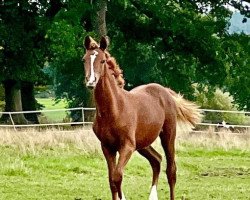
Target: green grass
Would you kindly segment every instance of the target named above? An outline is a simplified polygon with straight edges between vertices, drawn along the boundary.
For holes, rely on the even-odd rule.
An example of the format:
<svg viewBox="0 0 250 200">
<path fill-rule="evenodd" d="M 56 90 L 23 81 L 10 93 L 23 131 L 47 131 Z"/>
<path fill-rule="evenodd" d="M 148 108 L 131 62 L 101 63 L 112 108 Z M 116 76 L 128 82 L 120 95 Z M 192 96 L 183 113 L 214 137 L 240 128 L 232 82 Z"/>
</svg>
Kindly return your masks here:
<svg viewBox="0 0 250 200">
<path fill-rule="evenodd" d="M 0 189 L 0 199 L 44 199 L 68 199 L 75 199 L 77 198 L 93 200 L 102 199 L 110 199 L 107 174 L 105 162 L 100 155 L 87 155 L 74 149 L 65 151 L 59 148 L 44 151 L 37 155 L 24 155 L 11 148 L 1 148 Z M 204 149 L 203 150 L 189 149 L 190 153 L 188 155 L 178 152 L 177 157 L 178 175 L 178 179 L 176 187 L 177 199 L 184 197 L 187 199 L 218 199 L 225 200 L 240 199 L 244 200 L 249 198 L 250 189 L 249 186 L 250 181 L 249 154 L 235 151 L 225 153 L 224 151 L 208 152 Z M 148 195 L 151 178 L 151 172 L 148 163 L 142 158 L 135 154 L 129 163 L 125 172 L 124 183 L 124 189 L 127 199 L 147 199 Z M 165 199 L 168 195 L 168 190 L 165 178 L 164 170 L 162 170 L 158 191 L 159 191 L 159 199 Z"/>
<path fill-rule="evenodd" d="M 0 135 L 0 199 L 23 200 L 31 199 L 52 200 L 56 199 L 65 200 L 75 199 L 88 200 L 111 200 L 108 182 L 106 163 L 100 151 L 99 145 L 92 132 L 88 132 L 81 130 L 73 132 L 67 133 L 49 131 L 38 133 L 34 131 L 22 133 L 14 133 L 6 132 Z M 224 148 L 218 145 L 213 147 L 209 146 L 189 143 L 183 141 L 177 142 L 177 153 L 176 157 L 178 170 L 177 172 L 176 199 L 195 200 L 209 200 L 213 199 L 220 200 L 244 200 L 249 199 L 250 189 L 250 153 L 249 148 Z M 125 171 L 123 187 L 124 192 L 128 200 L 144 200 L 148 199 L 151 181 L 151 170 L 147 161 L 136 153 L 132 158 L 128 164 Z M 163 161 L 158 190 L 159 200 L 169 199 L 169 191 L 166 180 L 165 171 L 165 161 Z M 208 137 L 207 143 L 211 142 Z"/>
<path fill-rule="evenodd" d="M 36 98 L 37 101 L 44 106 L 44 109 L 42 110 L 62 109 L 67 107 L 67 102 L 63 100 L 62 100 L 57 103 L 56 102 L 54 99 L 50 98 Z M 65 111 L 58 111 L 56 112 L 43 112 L 42 117 L 41 115 L 40 120 L 42 123 L 53 122 L 61 122 L 66 118 L 67 114 Z"/>
<path fill-rule="evenodd" d="M 36 99 L 38 102 L 39 103 L 45 106 L 45 109 L 58 109 L 65 108 L 67 105 L 66 101 L 63 100 L 58 102 L 57 104 L 56 101 L 52 98 L 36 98 Z"/>
</svg>

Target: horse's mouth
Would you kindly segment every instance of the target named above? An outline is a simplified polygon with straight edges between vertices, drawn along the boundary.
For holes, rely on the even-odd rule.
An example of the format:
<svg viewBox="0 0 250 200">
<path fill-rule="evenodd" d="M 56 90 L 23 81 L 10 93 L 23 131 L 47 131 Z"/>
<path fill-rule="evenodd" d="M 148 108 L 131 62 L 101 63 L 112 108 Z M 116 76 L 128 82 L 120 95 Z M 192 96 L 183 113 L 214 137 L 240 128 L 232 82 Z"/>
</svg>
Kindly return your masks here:
<svg viewBox="0 0 250 200">
<path fill-rule="evenodd" d="M 87 86 L 88 89 L 92 90 L 96 87 L 93 86 Z"/>
<path fill-rule="evenodd" d="M 87 83 L 86 86 L 88 89 L 93 90 L 95 88 L 96 84 L 94 83 L 89 84 L 91 83 Z"/>
</svg>

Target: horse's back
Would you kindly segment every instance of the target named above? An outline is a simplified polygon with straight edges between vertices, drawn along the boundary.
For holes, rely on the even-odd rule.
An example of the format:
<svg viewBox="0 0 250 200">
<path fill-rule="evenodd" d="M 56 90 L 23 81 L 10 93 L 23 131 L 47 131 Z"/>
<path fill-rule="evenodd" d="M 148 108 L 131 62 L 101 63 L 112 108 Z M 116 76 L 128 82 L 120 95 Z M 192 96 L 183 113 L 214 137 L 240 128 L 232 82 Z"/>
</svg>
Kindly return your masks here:
<svg viewBox="0 0 250 200">
<path fill-rule="evenodd" d="M 143 85 L 139 86 L 130 91 L 130 93 L 141 98 L 141 101 L 147 101 L 147 99 L 153 99 L 150 101 L 156 101 L 164 108 L 168 107 L 168 109 L 175 106 L 175 104 L 171 96 L 171 92 L 174 92 L 168 88 L 167 88 L 155 83 L 149 83 L 151 84 Z"/>
<path fill-rule="evenodd" d="M 136 87 L 129 92 L 134 94 L 137 93 L 143 93 L 145 92 L 151 94 L 155 93 L 157 91 L 163 90 L 166 88 L 156 83 L 151 83 L 149 84 L 141 85 L 137 87 Z"/>
<path fill-rule="evenodd" d="M 151 84 L 144 85 L 137 87 L 129 92 L 132 94 L 137 97 L 139 103 L 138 107 L 140 107 L 145 110 L 143 113 L 147 114 L 162 120 L 167 121 L 174 119 L 177 114 L 176 111 L 176 104 L 172 96 L 174 92 L 171 89 L 167 88 L 155 83 L 151 83 Z"/>
<path fill-rule="evenodd" d="M 175 104 L 170 94 L 166 88 L 158 84 L 149 84 L 140 86 L 134 89 L 129 92 L 131 99 L 129 101 L 131 104 L 134 103 L 133 107 L 136 114 L 137 128 L 136 138 L 138 147 L 145 145 L 150 145 L 155 139 L 161 131 L 163 125 L 170 116 L 175 117 Z"/>
</svg>

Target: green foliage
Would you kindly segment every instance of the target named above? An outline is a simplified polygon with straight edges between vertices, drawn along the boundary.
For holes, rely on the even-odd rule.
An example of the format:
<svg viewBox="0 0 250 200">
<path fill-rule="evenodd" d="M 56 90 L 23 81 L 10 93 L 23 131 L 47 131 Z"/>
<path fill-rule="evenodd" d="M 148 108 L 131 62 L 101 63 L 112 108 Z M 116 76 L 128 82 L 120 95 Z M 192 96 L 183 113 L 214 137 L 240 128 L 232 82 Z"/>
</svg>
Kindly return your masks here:
<svg viewBox="0 0 250 200">
<path fill-rule="evenodd" d="M 178 3 L 174 0 L 167 3 L 162 1 L 144 1 L 139 3 L 136 1 L 108 1 L 107 23 L 108 29 L 108 34 L 111 38 L 110 52 L 117 58 L 118 62 L 123 70 L 127 84 L 125 88 L 130 89 L 136 86 L 150 82 L 157 82 L 172 88 L 177 91 L 180 91 L 191 99 L 194 91 L 192 87 L 192 83 L 197 83 L 209 85 L 214 87 L 224 85 L 231 70 L 231 66 L 236 62 L 243 62 L 239 55 L 236 60 L 233 51 L 234 47 L 228 52 L 228 46 L 234 46 L 227 38 L 228 20 L 230 16 L 230 12 L 223 7 L 221 2 L 211 3 L 211 11 L 204 14 L 204 9 L 196 4 L 185 1 Z M 83 0 L 81 1 L 72 1 L 66 2 L 67 9 L 61 9 L 56 16 L 46 36 L 47 40 L 50 45 L 49 59 L 45 70 L 54 80 L 56 94 L 58 98 L 67 98 L 69 101 L 69 106 L 84 106 L 89 105 L 89 93 L 82 84 L 84 79 L 81 58 L 84 53 L 82 46 L 82 41 L 85 35 L 89 34 L 93 29 L 92 15 L 94 6 L 88 1 Z M 202 5 L 207 5 L 208 2 L 203 2 Z M 160 6 L 162 12 L 158 12 Z M 236 40 L 235 45 L 239 45 Z"/>
<path fill-rule="evenodd" d="M 131 88 L 141 84 L 152 82 L 158 82 L 184 94 L 189 98 L 193 98 L 194 91 L 191 84 L 196 83 L 208 85 L 212 88 L 222 87 L 231 92 L 241 109 L 249 107 L 249 86 L 248 79 L 249 63 L 249 37 L 244 35 L 229 36 L 227 30 L 229 25 L 228 20 L 232 14 L 222 5 L 226 2 L 217 2 L 201 1 L 200 5 L 186 1 L 178 2 L 174 1 L 165 2 L 163 1 L 144 1 L 139 3 L 136 1 L 130 1 L 124 10 L 123 4 L 113 1 L 109 4 L 110 10 L 107 14 L 109 33 L 111 37 L 111 44 L 114 43 L 111 48 L 111 52 L 118 60 L 121 66 L 124 70 L 127 83 L 127 88 Z M 209 3 L 211 9 L 209 12 L 204 10 Z M 242 80 L 245 84 L 241 85 Z M 161 8 L 161 12 L 157 11 Z"/>
<path fill-rule="evenodd" d="M 55 96 L 52 86 L 46 86 L 38 85 L 40 86 L 36 86 L 35 89 L 35 97 L 38 98 L 55 98 Z"/>
<path fill-rule="evenodd" d="M 149 82 L 157 82 L 170 87 L 177 91 L 180 91 L 190 97 L 192 97 L 193 89 L 191 85 L 196 82 L 216 86 L 223 86 L 227 73 L 226 68 L 227 64 L 224 59 L 226 53 L 222 46 L 221 39 L 227 34 L 226 30 L 228 26 L 227 18 L 231 15 L 225 8 L 218 8 L 206 15 L 202 15 L 197 12 L 195 8 L 188 4 L 178 4 L 173 1 L 166 3 L 162 1 L 145 1 L 140 4 L 133 0 L 124 11 L 121 4 L 112 1 L 110 5 L 112 11 L 107 13 L 110 26 L 109 33 L 112 37 L 110 41 L 115 43 L 111 49 L 112 53 L 118 58 L 120 64 L 124 70 L 127 81 L 132 87 Z M 160 6 L 162 12 L 157 12 Z"/>
<path fill-rule="evenodd" d="M 41 70 L 44 61 L 45 47 L 46 46 L 43 39 L 44 25 L 45 21 L 40 18 L 43 8 L 44 8 L 41 1 L 40 8 L 38 8 L 35 2 L 31 3 L 27 1 L 12 1 L 3 1 L 0 16 L 0 37 L 1 39 L 0 44 L 1 48 L 0 53 L 0 82 L 8 79 L 35 82 L 44 78 L 43 74 Z"/>
<path fill-rule="evenodd" d="M 4 87 L 3 89 L 2 85 L 0 85 L 0 101 L 3 101 L 4 99 Z"/>
<path fill-rule="evenodd" d="M 0 84 L 0 111 L 2 111 L 4 107 L 5 103 L 4 105 L 4 97 L 5 99 L 4 94 L 4 89 Z"/>
<path fill-rule="evenodd" d="M 216 91 L 210 91 L 206 86 L 203 91 L 204 92 L 200 92 L 196 91 L 196 101 L 201 107 L 202 108 L 208 109 L 223 110 L 237 110 L 237 108 L 235 104 L 233 104 L 234 100 L 232 96 L 227 92 L 223 93 L 224 92 L 219 89 L 214 90 Z M 205 119 L 203 120 L 214 122 L 222 122 L 223 120 L 228 123 L 235 124 L 244 124 L 245 120 L 246 119 L 244 114 L 223 113 L 209 112 L 205 114 Z"/>
<path fill-rule="evenodd" d="M 228 1 L 162 1 L 158 0 L 150 1 L 120 0 L 118 1 L 108 1 L 107 20 L 108 34 L 111 40 L 110 52 L 117 60 L 123 70 L 126 81 L 126 88 L 130 89 L 136 86 L 152 82 L 156 82 L 181 92 L 190 99 L 194 99 L 192 83 L 208 85 L 212 88 L 223 87 L 233 95 L 240 108 L 249 108 L 249 78 L 249 37 L 242 35 L 229 36 L 227 31 L 231 14 L 223 5 Z M 0 36 L 5 39 L 0 42 L 0 80 L 11 78 L 38 82 L 45 79 L 44 74 L 50 76 L 58 99 L 67 98 L 70 107 L 90 105 L 90 94 L 83 84 L 84 79 L 83 64 L 81 60 L 84 50 L 82 43 L 84 37 L 88 34 L 94 35 L 93 15 L 95 6 L 90 4 L 90 0 L 59 1 L 37 1 L 41 7 L 34 6 L 36 2 L 29 3 L 21 2 L 22 12 L 16 5 L 15 1 L 5 1 L 6 8 L 0 24 L 1 31 Z M 210 11 L 207 10 L 209 4 Z"/>
<path fill-rule="evenodd" d="M 86 89 L 83 84 L 84 80 L 84 74 L 82 59 L 81 59 L 84 53 L 84 51 L 82 43 L 86 33 L 82 26 L 83 21 L 81 20 L 86 16 L 89 11 L 91 7 L 88 1 L 82 0 L 80 3 L 79 1 L 75 2 L 73 1 L 68 4 L 68 9 L 66 10 L 62 9 L 57 15 L 54 20 L 51 27 L 47 33 L 47 39 L 50 43 L 50 59 L 47 68 L 47 70 L 54 79 L 54 86 L 57 98 L 66 98 L 69 102 L 69 107 L 87 106 L 89 97 L 89 93 Z"/>
<path fill-rule="evenodd" d="M 228 56 L 232 61 L 228 67 L 228 75 L 225 84 L 227 86 L 228 90 L 234 97 L 236 103 L 239 104 L 240 108 L 243 109 L 250 110 L 250 101 L 249 97 L 250 93 L 250 86 L 249 88 L 250 82 L 250 37 L 249 35 L 239 34 L 241 35 L 234 34 L 229 37 L 224 43 L 225 47 L 227 50 Z"/>
</svg>

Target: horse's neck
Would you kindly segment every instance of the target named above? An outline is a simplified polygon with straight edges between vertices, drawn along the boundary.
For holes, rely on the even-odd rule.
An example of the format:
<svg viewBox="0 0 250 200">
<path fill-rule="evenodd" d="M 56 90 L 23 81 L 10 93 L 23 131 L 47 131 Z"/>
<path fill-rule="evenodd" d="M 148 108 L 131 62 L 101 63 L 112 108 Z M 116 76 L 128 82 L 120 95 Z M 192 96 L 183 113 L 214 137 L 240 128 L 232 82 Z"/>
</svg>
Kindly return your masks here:
<svg viewBox="0 0 250 200">
<path fill-rule="evenodd" d="M 95 89 L 95 98 L 97 110 L 97 116 L 101 117 L 110 116 L 108 117 L 116 116 L 118 112 L 120 99 L 121 97 L 121 90 L 118 86 L 114 78 L 105 66 L 104 72 L 104 76 L 101 77 Z"/>
</svg>

